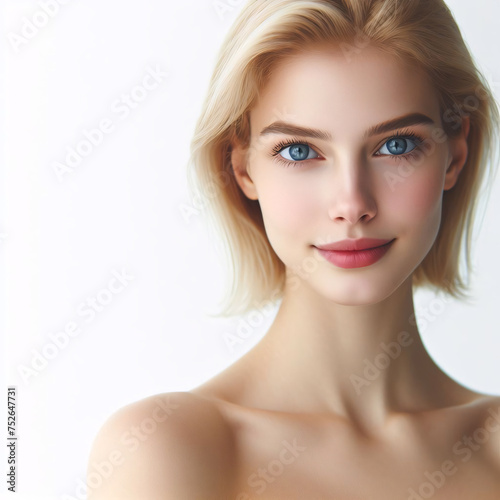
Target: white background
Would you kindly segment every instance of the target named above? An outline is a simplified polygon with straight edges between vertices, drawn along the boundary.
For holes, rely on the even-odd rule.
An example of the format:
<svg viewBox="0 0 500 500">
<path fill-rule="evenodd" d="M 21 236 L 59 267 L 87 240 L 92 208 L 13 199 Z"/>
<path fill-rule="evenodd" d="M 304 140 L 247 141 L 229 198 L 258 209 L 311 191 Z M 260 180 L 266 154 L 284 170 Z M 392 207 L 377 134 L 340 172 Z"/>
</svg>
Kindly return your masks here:
<svg viewBox="0 0 500 500">
<path fill-rule="evenodd" d="M 262 338 L 275 313 L 267 314 L 238 347 L 231 349 L 223 334 L 236 334 L 247 317 L 222 320 L 206 316 L 216 310 L 224 289 L 225 265 L 208 233 L 202 206 L 191 201 L 186 179 L 189 144 L 220 44 L 243 3 L 227 0 L 227 13 L 219 14 L 211 0 L 67 1 L 49 21 L 16 49 L 13 39 L 41 10 L 41 2 L 12 0 L 3 2 L 3 45 L 5 62 L 2 76 L 4 172 L 0 246 L 4 261 L 3 320 L 5 335 L 5 386 L 17 385 L 18 499 L 81 499 L 76 486 L 84 479 L 91 442 L 104 421 L 120 407 L 153 394 L 189 390 L 226 368 Z M 420 291 L 416 297 L 417 315 L 427 312 L 433 319 L 420 326 L 424 342 L 437 363 L 461 384 L 478 391 L 500 395 L 500 343 L 498 319 L 500 176 L 496 181 L 475 246 L 473 292 L 476 303 L 471 305 L 439 299 Z M 488 78 L 498 98 L 500 90 L 500 4 L 494 0 L 448 0 L 477 63 Z M 114 127 L 71 172 L 58 179 L 52 165 L 65 160 L 69 148 L 74 147 L 106 118 Z M 122 291 L 110 295 L 112 301 L 91 319 L 78 313 L 81 304 L 106 289 L 115 269 L 133 277 Z M 34 375 L 21 376 L 20 367 L 29 367 L 71 320 L 81 329 Z M 115 104 L 142 82 L 150 67 L 164 73 L 155 89 L 147 90 L 126 116 Z M 191 207 L 193 213 L 186 217 L 182 210 Z M 4 458 L 1 471 L 8 469 Z"/>
</svg>

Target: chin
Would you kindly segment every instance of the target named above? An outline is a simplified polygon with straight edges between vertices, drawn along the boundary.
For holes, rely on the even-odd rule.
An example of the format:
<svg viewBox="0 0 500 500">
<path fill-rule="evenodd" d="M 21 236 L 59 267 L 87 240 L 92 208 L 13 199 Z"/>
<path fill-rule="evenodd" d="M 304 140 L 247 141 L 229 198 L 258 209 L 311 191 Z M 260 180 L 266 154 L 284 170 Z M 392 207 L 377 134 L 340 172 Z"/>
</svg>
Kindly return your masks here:
<svg viewBox="0 0 500 500">
<path fill-rule="evenodd" d="M 342 305 L 350 306 L 373 305 L 382 302 L 395 292 L 396 292 L 405 279 L 392 279 L 386 275 L 384 276 L 372 277 L 347 277 L 333 281 L 333 278 L 318 285 L 315 292 L 322 295 L 327 299 L 337 304 Z"/>
</svg>

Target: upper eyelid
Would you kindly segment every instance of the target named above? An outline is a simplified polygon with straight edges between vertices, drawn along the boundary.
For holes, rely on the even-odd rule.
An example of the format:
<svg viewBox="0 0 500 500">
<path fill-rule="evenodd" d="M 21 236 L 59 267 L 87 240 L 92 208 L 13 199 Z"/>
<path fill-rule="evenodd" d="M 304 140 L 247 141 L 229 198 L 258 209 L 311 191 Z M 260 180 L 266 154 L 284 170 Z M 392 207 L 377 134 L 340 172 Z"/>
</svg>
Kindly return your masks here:
<svg viewBox="0 0 500 500">
<path fill-rule="evenodd" d="M 318 154 L 325 156 L 321 151 L 321 149 L 316 147 L 311 141 L 305 140 L 295 137 L 289 139 L 285 139 L 278 142 L 283 142 L 288 143 L 284 145 L 278 150 L 279 143 L 275 146 L 271 148 L 278 154 L 279 154 L 286 149 L 294 145 L 299 144 L 303 144 L 307 145 L 311 148 Z"/>
<path fill-rule="evenodd" d="M 276 156 L 279 155 L 285 150 L 297 144 L 304 144 L 309 146 L 314 152 L 320 156 L 325 156 L 324 154 L 316 150 L 316 148 L 311 144 L 307 141 L 301 142 L 294 141 L 284 146 L 280 149 L 276 151 Z M 303 162 L 312 160 L 316 160 L 318 158 L 311 158 L 309 159 L 300 161 Z M 293 160 L 289 160 L 285 158 L 283 158 L 283 160 L 291 162 Z"/>
<path fill-rule="evenodd" d="M 391 139 L 397 137 L 408 138 L 416 143 L 417 147 L 419 144 L 419 139 L 410 137 L 413 135 L 420 135 L 415 132 L 405 131 L 404 133 L 396 130 L 382 139 L 378 146 L 376 152 L 387 142 Z M 326 156 L 321 152 L 320 148 L 318 148 L 308 140 L 305 139 L 303 140 L 297 137 L 290 138 L 290 142 L 286 139 L 280 142 L 289 142 L 279 150 L 277 154 L 290 147 L 297 144 L 303 144 L 307 145 L 313 149 L 317 153 Z"/>
<path fill-rule="evenodd" d="M 387 142 L 393 138 L 405 138 L 410 140 L 416 143 L 417 145 L 424 140 L 422 136 L 421 140 L 418 133 L 410 133 L 400 134 L 396 133 L 382 140 L 381 144 L 380 148 L 381 147 Z"/>
</svg>

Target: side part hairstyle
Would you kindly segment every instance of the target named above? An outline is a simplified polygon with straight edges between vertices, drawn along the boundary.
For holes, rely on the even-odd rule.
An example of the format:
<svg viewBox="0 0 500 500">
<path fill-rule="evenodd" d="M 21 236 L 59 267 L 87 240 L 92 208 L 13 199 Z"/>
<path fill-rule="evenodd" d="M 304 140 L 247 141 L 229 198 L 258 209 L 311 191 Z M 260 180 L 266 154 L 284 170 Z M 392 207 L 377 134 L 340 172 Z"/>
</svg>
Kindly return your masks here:
<svg viewBox="0 0 500 500">
<path fill-rule="evenodd" d="M 460 257 L 464 247 L 466 271 L 470 272 L 473 229 L 479 199 L 485 199 L 494 180 L 498 163 L 499 110 L 491 89 L 473 59 L 450 10 L 443 0 L 251 0 L 245 4 L 227 35 L 221 48 L 192 140 L 188 170 L 188 181 L 191 192 L 205 200 L 208 213 L 218 230 L 217 241 L 221 240 L 232 264 L 232 283 L 220 316 L 243 314 L 264 303 L 281 299 L 289 275 L 268 241 L 258 200 L 249 200 L 237 184 L 231 165 L 231 146 L 237 141 L 250 151 L 249 113 L 277 64 L 288 56 L 303 52 L 307 46 L 326 42 L 341 48 L 346 57 L 351 57 L 370 44 L 401 61 L 413 64 L 427 74 L 439 97 L 443 140 L 461 132 L 463 116 L 470 116 L 467 160 L 454 187 L 443 192 L 442 218 L 439 232 L 430 251 L 413 273 L 413 287 L 432 286 L 457 298 L 467 298 L 468 283 L 464 283 L 460 271 Z"/>
</svg>

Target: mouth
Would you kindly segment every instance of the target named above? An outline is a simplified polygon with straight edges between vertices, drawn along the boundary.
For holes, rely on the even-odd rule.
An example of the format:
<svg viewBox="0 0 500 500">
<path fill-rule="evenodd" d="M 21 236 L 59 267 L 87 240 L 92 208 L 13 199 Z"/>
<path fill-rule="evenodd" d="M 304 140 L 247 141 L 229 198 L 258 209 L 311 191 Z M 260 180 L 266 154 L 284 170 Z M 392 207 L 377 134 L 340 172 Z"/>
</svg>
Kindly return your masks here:
<svg viewBox="0 0 500 500">
<path fill-rule="evenodd" d="M 365 238 L 361 238 L 357 239 L 346 239 L 339 241 L 322 245 L 316 245 L 318 249 L 325 250 L 364 250 L 374 248 L 384 245 L 395 239 Z"/>
<path fill-rule="evenodd" d="M 328 247 L 337 246 L 351 247 L 358 245 L 362 245 L 371 244 L 361 240 L 345 240 L 336 244 L 327 245 L 320 247 L 315 247 L 326 260 L 338 267 L 345 268 L 356 268 L 369 266 L 374 264 L 380 260 L 389 250 L 392 246 L 396 238 L 389 240 L 377 240 L 385 243 L 361 249 L 327 249 Z M 373 240 L 371 243 L 373 245 Z"/>
</svg>

